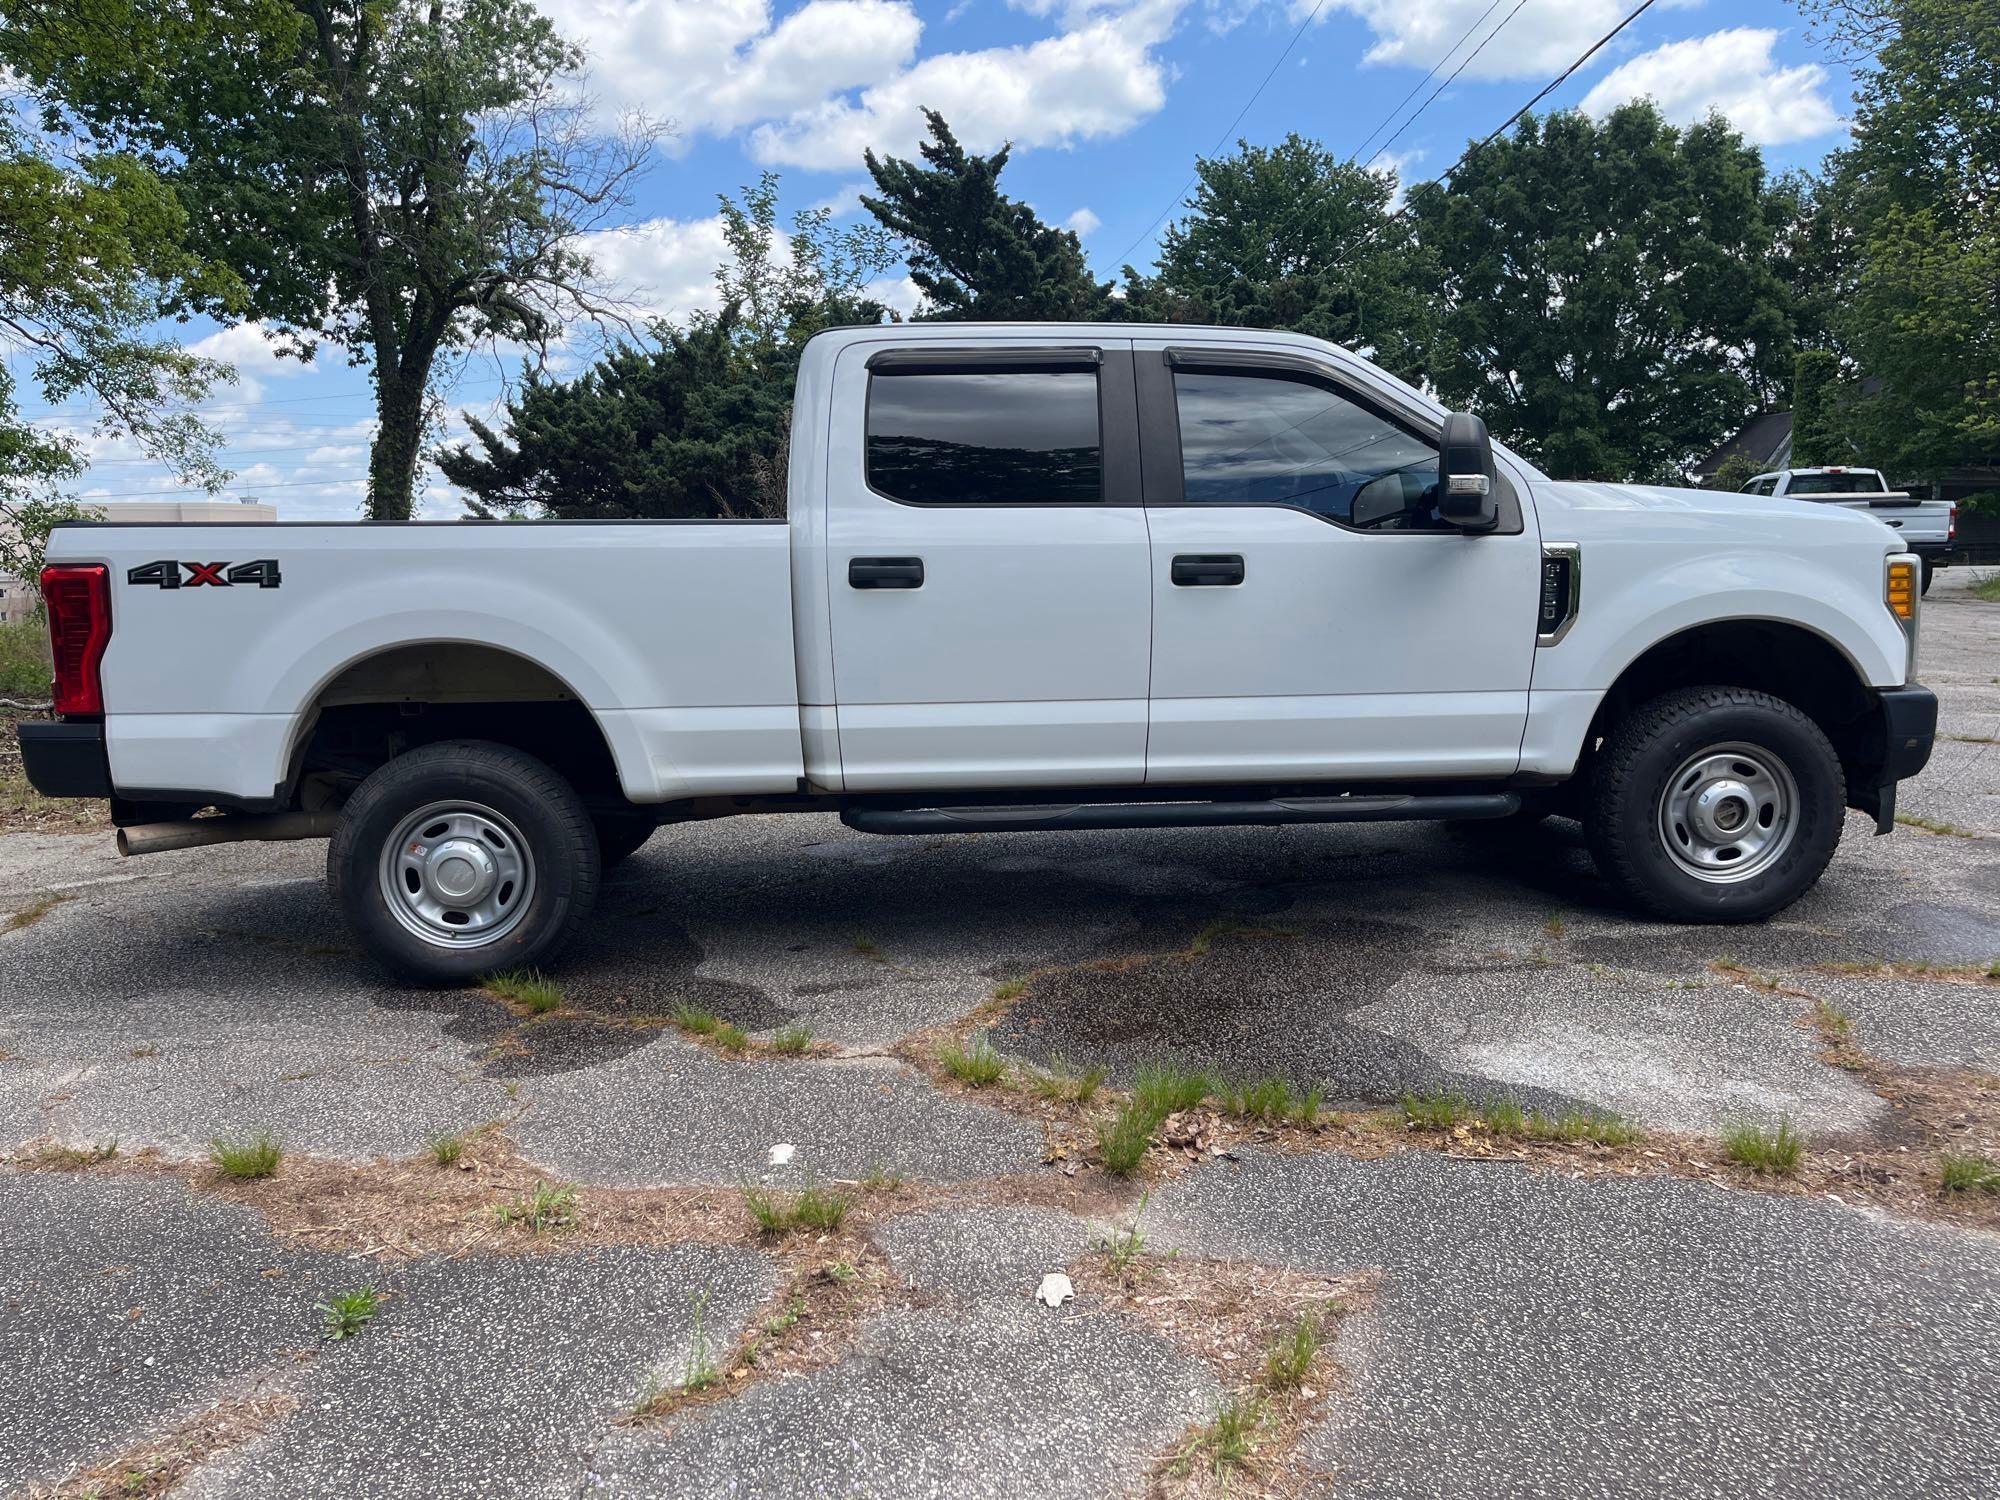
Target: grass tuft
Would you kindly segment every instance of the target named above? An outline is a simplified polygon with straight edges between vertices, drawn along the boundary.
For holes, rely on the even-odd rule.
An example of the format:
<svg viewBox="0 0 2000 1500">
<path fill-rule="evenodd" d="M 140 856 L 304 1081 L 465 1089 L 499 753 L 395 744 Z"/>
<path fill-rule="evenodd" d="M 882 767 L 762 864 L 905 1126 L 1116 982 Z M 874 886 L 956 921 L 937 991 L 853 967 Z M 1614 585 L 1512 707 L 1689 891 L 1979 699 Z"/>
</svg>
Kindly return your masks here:
<svg viewBox="0 0 2000 1500">
<path fill-rule="evenodd" d="M 272 1175 L 282 1160 L 283 1152 L 281 1144 L 273 1134 L 267 1130 L 238 1140 L 217 1136 L 210 1141 L 211 1162 L 228 1177 L 243 1180 L 261 1179 Z"/>
<path fill-rule="evenodd" d="M 9 916 L 3 931 L 10 932 L 22 930 L 37 923 L 58 905 L 77 899 L 72 893 L 54 892 L 39 895 Z"/>
<path fill-rule="evenodd" d="M 733 1054 L 740 1054 L 750 1047 L 750 1039 L 745 1031 L 733 1024 L 724 1022 L 715 1028 L 709 1038 L 718 1049 Z"/>
<path fill-rule="evenodd" d="M 1946 1152 L 1940 1158 L 1941 1183 L 1942 1191 L 1948 1193 L 1975 1191 L 2000 1192 L 2000 1165 L 1980 1155 L 1960 1152 Z"/>
<path fill-rule="evenodd" d="M 1487 1130 L 1496 1136 L 1511 1137 L 1526 1136 L 1530 1130 L 1530 1120 L 1517 1099 L 1509 1094 L 1488 1100 L 1481 1111 L 1481 1119 Z"/>
<path fill-rule="evenodd" d="M 1321 1314 L 1316 1309 L 1305 1314 L 1289 1335 L 1275 1343 L 1267 1351 L 1262 1377 L 1263 1388 L 1274 1392 L 1287 1392 L 1303 1386 L 1323 1343 L 1323 1327 Z"/>
<path fill-rule="evenodd" d="M 78 1170 L 116 1157 L 119 1147 L 118 1138 L 114 1136 L 81 1146 L 74 1146 L 59 1142 L 50 1142 L 37 1147 L 33 1154 L 33 1160 L 39 1165 L 65 1171 Z"/>
<path fill-rule="evenodd" d="M 379 1309 L 381 1296 L 371 1285 L 334 1293 L 315 1305 L 315 1310 L 322 1314 L 325 1337 L 331 1341 L 341 1341 L 353 1336 L 375 1317 Z"/>
<path fill-rule="evenodd" d="M 1761 1174 L 1788 1176 L 1796 1172 L 1803 1154 L 1803 1139 L 1787 1117 L 1781 1117 L 1775 1129 L 1768 1131 L 1754 1123 L 1746 1122 L 1730 1127 L 1724 1134 L 1725 1150 L 1728 1158 Z"/>
<path fill-rule="evenodd" d="M 533 1189 L 493 1209 L 494 1217 L 503 1225 L 522 1225 L 537 1235 L 555 1230 L 573 1228 L 578 1222 L 577 1194 L 573 1183 L 552 1184 L 538 1180 Z"/>
<path fill-rule="evenodd" d="M 548 1014 L 563 1005 L 564 995 L 560 987 L 536 968 L 504 970 L 487 976 L 481 986 L 489 993 L 534 1015 Z"/>
<path fill-rule="evenodd" d="M 1226 1480 L 1231 1472 L 1247 1465 L 1267 1416 L 1263 1403 L 1253 1395 L 1231 1394 L 1219 1405 L 1212 1420 L 1194 1434 L 1171 1465 L 1180 1473 L 1186 1473 L 1197 1459 L 1205 1460 L 1217 1480 Z"/>
<path fill-rule="evenodd" d="M 711 1037 L 724 1025 L 714 1013 L 703 1008 L 687 1004 L 675 1006 L 670 1018 L 675 1026 L 688 1034 L 699 1037 Z"/>
<path fill-rule="evenodd" d="M 1200 1105 L 1210 1094 L 1218 1091 L 1223 1085 L 1208 1070 L 1189 1070 L 1170 1064 L 1145 1064 L 1138 1069 L 1135 1080 L 1134 1095 L 1136 1101 L 1159 1119 Z"/>
<path fill-rule="evenodd" d="M 440 1167 L 447 1167 L 456 1163 L 462 1156 L 467 1142 L 463 1133 L 446 1133 L 431 1136 L 427 1140 L 426 1145 L 435 1163 Z"/>
<path fill-rule="evenodd" d="M 1142 1162 L 1151 1143 L 1151 1138 L 1162 1117 L 1138 1100 L 1123 1105 L 1111 1119 L 1097 1121 L 1096 1132 L 1099 1149 L 1106 1170 L 1114 1176 L 1128 1176 Z"/>
<path fill-rule="evenodd" d="M 1895 823 L 1939 835 L 1972 839 L 1982 837 L 1978 831 L 1961 827 L 1947 822 L 1905 813 L 1896 813 Z"/>
<path fill-rule="evenodd" d="M 878 1162 L 871 1164 L 868 1172 L 861 1180 L 861 1187 L 867 1192 L 894 1192 L 902 1186 L 904 1178 L 900 1170 L 884 1166 Z"/>
<path fill-rule="evenodd" d="M 1003 981 L 994 988 L 990 997 L 992 1001 L 1003 1004 L 1016 1000 L 1026 993 L 1029 986 L 1026 978 L 1016 978 Z"/>
<path fill-rule="evenodd" d="M 1237 1084 L 1221 1083 L 1215 1091 L 1216 1100 L 1225 1112 L 1238 1117 L 1259 1122 L 1312 1124 L 1317 1118 L 1323 1101 L 1323 1090 L 1317 1087 L 1295 1094 L 1291 1084 L 1283 1077 L 1271 1076 L 1250 1082 Z"/>
<path fill-rule="evenodd" d="M 1461 1094 L 1436 1089 L 1422 1095 L 1406 1090 L 1402 1097 L 1402 1105 L 1408 1125 L 1416 1128 L 1449 1129 L 1474 1117 L 1475 1112 L 1470 1102 Z"/>
<path fill-rule="evenodd" d="M 766 1188 L 746 1186 L 743 1190 L 745 1205 L 763 1234 L 776 1237 L 804 1228 L 824 1233 L 838 1231 L 855 1202 L 852 1194 L 822 1186 L 809 1174 L 801 1191 L 786 1196 Z"/>
<path fill-rule="evenodd" d="M 1086 1105 L 1092 1101 L 1108 1076 L 1107 1069 L 1098 1064 L 1078 1074 L 1062 1054 L 1051 1054 L 1046 1070 L 1027 1067 L 1022 1070 L 1027 1087 L 1040 1097 L 1053 1101 L 1071 1101 Z"/>
<path fill-rule="evenodd" d="M 1839 1040 L 1847 1040 L 1852 1036 L 1854 1029 L 1853 1016 L 1841 1006 L 1823 999 L 1816 999 L 1812 1016 L 1815 1025 L 1826 1035 Z"/>
<path fill-rule="evenodd" d="M 2000 603 L 2000 574 L 1995 574 L 1972 585 L 1968 591 L 1974 598 L 1986 603 Z"/>
<path fill-rule="evenodd" d="M 954 1041 L 939 1046 L 937 1059 L 950 1077 L 974 1087 L 986 1087 L 999 1080 L 1006 1066 L 993 1047 L 988 1037 L 983 1033 L 974 1038 L 970 1046 Z"/>
<path fill-rule="evenodd" d="M 813 1035 L 808 1027 L 794 1024 L 780 1029 L 774 1033 L 769 1043 L 769 1050 L 780 1055 L 802 1055 L 810 1049 Z"/>
</svg>

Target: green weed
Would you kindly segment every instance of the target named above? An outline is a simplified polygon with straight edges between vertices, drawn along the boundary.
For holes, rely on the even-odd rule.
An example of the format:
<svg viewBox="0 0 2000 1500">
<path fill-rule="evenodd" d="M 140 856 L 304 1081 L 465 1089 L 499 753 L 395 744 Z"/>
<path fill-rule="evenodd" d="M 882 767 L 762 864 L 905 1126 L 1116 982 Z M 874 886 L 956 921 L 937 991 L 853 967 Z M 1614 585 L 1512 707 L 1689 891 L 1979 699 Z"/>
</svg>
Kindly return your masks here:
<svg viewBox="0 0 2000 1500">
<path fill-rule="evenodd" d="M 1769 1131 L 1751 1122 L 1740 1123 L 1726 1130 L 1724 1136 L 1725 1152 L 1730 1159 L 1760 1174 L 1788 1176 L 1796 1171 L 1803 1154 L 1803 1140 L 1788 1118 L 1781 1117 L 1775 1129 Z"/>
<path fill-rule="evenodd" d="M 502 1225 L 522 1225 L 537 1235 L 556 1230 L 574 1227 L 578 1221 L 577 1193 L 573 1183 L 552 1184 L 538 1180 L 533 1189 L 495 1208 L 493 1214 Z"/>
<path fill-rule="evenodd" d="M 560 987 L 538 970 L 530 968 L 508 970 L 488 975 L 481 984 L 484 989 L 502 1000 L 521 1007 L 533 1015 L 545 1014 L 560 1008 L 565 998 Z"/>
<path fill-rule="evenodd" d="M 376 1316 L 380 1303 L 380 1294 L 370 1285 L 331 1294 L 314 1307 L 322 1315 L 324 1334 L 331 1341 L 340 1341 L 353 1336 Z"/>
<path fill-rule="evenodd" d="M 273 1174 L 282 1160 L 283 1150 L 277 1138 L 270 1131 L 262 1131 L 238 1141 L 218 1136 L 211 1140 L 209 1153 L 212 1163 L 228 1177 L 243 1180 L 266 1178 Z"/>
<path fill-rule="evenodd" d="M 969 1046 L 954 1040 L 939 1047 L 937 1057 L 940 1064 L 952 1078 L 976 1088 L 991 1085 L 998 1081 L 1006 1066 L 985 1034 L 981 1032 Z"/>
</svg>

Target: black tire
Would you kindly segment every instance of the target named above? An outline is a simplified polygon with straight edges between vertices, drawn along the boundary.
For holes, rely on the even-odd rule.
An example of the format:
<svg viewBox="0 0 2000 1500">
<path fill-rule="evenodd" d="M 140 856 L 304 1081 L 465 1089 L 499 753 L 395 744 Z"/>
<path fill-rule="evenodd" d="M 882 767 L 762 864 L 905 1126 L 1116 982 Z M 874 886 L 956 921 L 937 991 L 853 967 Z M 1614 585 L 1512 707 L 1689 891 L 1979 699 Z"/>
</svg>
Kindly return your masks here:
<svg viewBox="0 0 2000 1500">
<path fill-rule="evenodd" d="M 1920 596 L 1927 595 L 1931 587 L 1936 569 L 1935 563 L 1929 558 L 1921 558 Z"/>
<path fill-rule="evenodd" d="M 495 971 L 543 963 L 559 950 L 594 904 L 600 867 L 595 828 L 574 789 L 547 765 L 516 749 L 481 741 L 448 741 L 425 746 L 396 757 L 370 775 L 345 804 L 328 852 L 328 883 L 350 929 L 370 956 L 399 976 L 431 983 L 465 982 Z M 494 940 L 457 947 L 421 936 L 390 908 L 382 872 L 386 842 L 399 837 L 399 825 L 431 804 L 460 802 L 498 814 L 517 834 L 531 864 L 524 906 L 504 913 L 508 930 Z"/>
<path fill-rule="evenodd" d="M 599 816 L 593 819 L 597 835 L 601 869 L 609 869 L 622 862 L 640 849 L 658 828 L 657 822 L 650 818 L 613 814 Z"/>
<path fill-rule="evenodd" d="M 1731 687 L 1698 687 L 1668 693 L 1639 706 L 1611 729 L 1594 768 L 1584 828 L 1597 869 L 1620 894 L 1653 915 L 1681 922 L 1734 923 L 1760 921 L 1789 906 L 1820 878 L 1839 843 L 1844 817 L 1844 774 L 1836 753 L 1818 726 L 1791 705 L 1765 693 Z M 1760 868 L 1751 855 L 1753 874 L 1725 879 L 1722 865 L 1708 878 L 1691 872 L 1669 848 L 1661 820 L 1669 784 L 1697 755 L 1731 745 L 1747 747 L 1781 765 L 1791 779 L 1788 840 L 1779 843 Z M 1679 823 L 1669 818 L 1687 846 L 1696 847 Z"/>
</svg>

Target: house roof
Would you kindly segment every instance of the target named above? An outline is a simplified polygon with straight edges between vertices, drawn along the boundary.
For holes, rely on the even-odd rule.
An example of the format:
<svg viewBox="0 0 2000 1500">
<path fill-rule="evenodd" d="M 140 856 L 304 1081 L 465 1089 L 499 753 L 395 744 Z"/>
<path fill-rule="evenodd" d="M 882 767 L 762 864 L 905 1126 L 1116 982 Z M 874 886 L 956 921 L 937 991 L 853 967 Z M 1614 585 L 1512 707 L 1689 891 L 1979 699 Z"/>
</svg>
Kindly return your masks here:
<svg viewBox="0 0 2000 1500">
<path fill-rule="evenodd" d="M 1784 467 L 1791 448 L 1793 420 L 1791 411 L 1765 411 L 1754 417 L 1736 434 L 1715 448 L 1694 467 L 1697 478 L 1707 479 L 1728 459 L 1739 454 L 1747 456 L 1760 472 Z"/>
</svg>

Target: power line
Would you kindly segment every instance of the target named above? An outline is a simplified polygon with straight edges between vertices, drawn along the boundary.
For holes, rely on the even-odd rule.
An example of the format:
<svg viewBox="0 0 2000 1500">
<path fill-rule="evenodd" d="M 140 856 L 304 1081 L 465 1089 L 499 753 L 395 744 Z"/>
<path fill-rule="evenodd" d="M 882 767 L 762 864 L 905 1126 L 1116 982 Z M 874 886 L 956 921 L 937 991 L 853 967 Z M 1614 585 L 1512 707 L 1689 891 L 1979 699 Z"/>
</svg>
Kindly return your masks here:
<svg viewBox="0 0 2000 1500">
<path fill-rule="evenodd" d="M 1642 0 L 1624 19 L 1601 37 L 1549 83 L 1485 137 L 1469 145 L 1456 161 L 1434 180 L 1440 181 L 1449 178 L 1475 154 L 1501 136 L 1527 113 L 1564 83 L 1599 51 L 1655 4 L 1657 0 Z M 1406 216 L 1411 211 L 1412 201 L 1406 203 L 1356 244 L 1348 259 L 1366 249 L 1390 225 Z"/>
<path fill-rule="evenodd" d="M 182 487 L 175 489 L 162 489 L 77 495 L 78 503 L 87 505 L 96 501 L 118 499 L 203 500 L 209 498 L 209 492 Z M 359 482 L 367 478 L 363 472 L 351 475 L 312 481 L 291 481 L 275 483 L 252 481 L 242 483 L 232 482 L 224 487 L 233 491 L 256 491 L 297 488 L 326 488 Z"/>
<path fill-rule="evenodd" d="M 1305 32 L 1315 22 L 1327 0 L 1316 0 L 1312 10 L 1300 24 L 1255 90 L 1207 153 L 1211 157 L 1225 144 L 1279 70 Z M 1121 267 L 1138 245 L 1147 239 L 1195 184 L 1199 176 L 1198 164 L 1196 170 L 1154 219 L 1116 259 Z"/>
<path fill-rule="evenodd" d="M 1351 164 L 1357 161 L 1370 143 L 1375 139 L 1471 36 L 1504 0 L 1492 0 L 1487 8 L 1466 30 L 1411 89 L 1383 118 L 1346 159 Z"/>
<path fill-rule="evenodd" d="M 1418 108 L 1382 145 L 1377 155 L 1386 154 L 1390 148 L 1468 67 L 1522 9 L 1527 0 L 1517 0 L 1515 5 L 1479 44 Z"/>
</svg>

